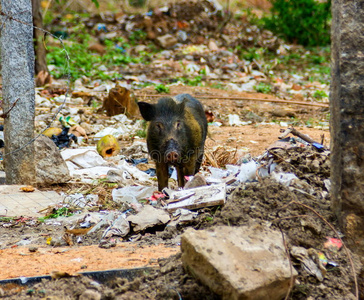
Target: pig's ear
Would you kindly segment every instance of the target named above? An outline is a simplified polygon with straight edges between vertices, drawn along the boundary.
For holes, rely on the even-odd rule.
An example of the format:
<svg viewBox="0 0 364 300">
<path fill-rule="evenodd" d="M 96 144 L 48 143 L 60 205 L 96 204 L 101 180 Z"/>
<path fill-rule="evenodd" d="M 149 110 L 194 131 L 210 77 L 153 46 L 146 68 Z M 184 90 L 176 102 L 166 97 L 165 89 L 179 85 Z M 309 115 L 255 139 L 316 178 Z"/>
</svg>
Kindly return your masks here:
<svg viewBox="0 0 364 300">
<path fill-rule="evenodd" d="M 155 117 L 156 112 L 155 111 L 155 105 L 144 102 L 138 102 L 139 109 L 142 116 L 146 121 L 150 121 L 154 119 Z"/>
</svg>

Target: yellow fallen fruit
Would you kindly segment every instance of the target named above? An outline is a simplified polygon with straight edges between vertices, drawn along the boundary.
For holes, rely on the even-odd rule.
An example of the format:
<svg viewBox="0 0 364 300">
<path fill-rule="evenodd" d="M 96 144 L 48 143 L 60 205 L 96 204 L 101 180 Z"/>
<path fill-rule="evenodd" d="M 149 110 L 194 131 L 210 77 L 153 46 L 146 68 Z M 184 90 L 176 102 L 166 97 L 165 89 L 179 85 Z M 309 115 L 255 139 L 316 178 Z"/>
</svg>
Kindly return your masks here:
<svg viewBox="0 0 364 300">
<path fill-rule="evenodd" d="M 97 144 L 97 150 L 99 154 L 103 157 L 110 157 L 115 155 L 120 151 L 120 147 L 117 140 L 114 136 L 110 135 L 106 135 L 99 140 Z"/>
<path fill-rule="evenodd" d="M 44 135 L 50 138 L 52 137 L 52 135 L 58 136 L 56 135 L 59 135 L 62 131 L 62 129 L 61 128 L 51 127 L 47 129 L 43 132 L 43 136 Z"/>
</svg>

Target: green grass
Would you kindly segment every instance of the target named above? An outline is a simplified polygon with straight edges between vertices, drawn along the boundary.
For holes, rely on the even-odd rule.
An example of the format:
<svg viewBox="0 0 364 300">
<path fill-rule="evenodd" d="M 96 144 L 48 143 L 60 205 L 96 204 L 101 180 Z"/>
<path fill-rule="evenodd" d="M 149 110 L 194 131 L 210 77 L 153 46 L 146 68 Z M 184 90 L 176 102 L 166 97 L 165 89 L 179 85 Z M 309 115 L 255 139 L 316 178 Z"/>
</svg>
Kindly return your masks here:
<svg viewBox="0 0 364 300">
<path fill-rule="evenodd" d="M 127 49 L 131 46 L 121 38 L 116 38 L 112 40 L 106 40 L 104 41 L 106 52 L 104 55 L 94 53 L 88 49 L 89 45 L 92 44 L 90 34 L 80 34 L 76 35 L 71 35 L 70 38 L 65 41 L 65 48 L 68 53 L 70 59 L 68 68 L 67 60 L 65 50 L 60 46 L 48 46 L 47 63 L 55 66 L 55 69 L 51 73 L 56 78 L 60 78 L 65 77 L 69 73 L 73 81 L 83 76 L 93 79 L 98 79 L 105 80 L 117 78 L 121 78 L 122 76 L 118 71 L 119 67 L 132 63 L 138 63 L 148 59 L 150 53 L 140 53 L 134 57 L 127 54 L 123 49 Z M 99 67 L 103 65 L 110 71 L 100 71 Z"/>
</svg>

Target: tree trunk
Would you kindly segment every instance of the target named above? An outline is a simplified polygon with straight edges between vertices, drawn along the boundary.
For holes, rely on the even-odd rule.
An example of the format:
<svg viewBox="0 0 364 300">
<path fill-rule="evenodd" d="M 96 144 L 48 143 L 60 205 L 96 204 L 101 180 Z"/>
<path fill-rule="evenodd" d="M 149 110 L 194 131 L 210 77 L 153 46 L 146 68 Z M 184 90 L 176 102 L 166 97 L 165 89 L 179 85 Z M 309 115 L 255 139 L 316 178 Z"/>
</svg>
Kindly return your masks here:
<svg viewBox="0 0 364 300">
<path fill-rule="evenodd" d="M 44 32 L 38 29 L 34 28 L 34 38 L 35 56 L 36 60 L 35 61 L 35 74 L 37 74 L 41 71 L 48 72 L 48 70 L 46 60 L 46 50 L 45 48 L 43 38 L 44 40 Z M 40 0 L 32 0 L 33 25 L 39 28 L 43 28 L 43 19 L 42 15 L 41 10 Z"/>
<path fill-rule="evenodd" d="M 12 17 L 2 16 L 2 22 L 5 24 L 2 29 L 0 42 L 1 50 L 3 94 L 4 103 L 3 108 L 4 113 L 10 112 L 5 116 L 4 129 L 5 151 L 4 158 L 6 178 L 6 184 L 31 184 L 35 182 L 34 144 L 30 142 L 34 135 L 35 90 L 34 89 L 34 57 L 31 1 L 27 0 L 19 0 L 15 1 L 1 0 L 2 12 Z"/>
</svg>

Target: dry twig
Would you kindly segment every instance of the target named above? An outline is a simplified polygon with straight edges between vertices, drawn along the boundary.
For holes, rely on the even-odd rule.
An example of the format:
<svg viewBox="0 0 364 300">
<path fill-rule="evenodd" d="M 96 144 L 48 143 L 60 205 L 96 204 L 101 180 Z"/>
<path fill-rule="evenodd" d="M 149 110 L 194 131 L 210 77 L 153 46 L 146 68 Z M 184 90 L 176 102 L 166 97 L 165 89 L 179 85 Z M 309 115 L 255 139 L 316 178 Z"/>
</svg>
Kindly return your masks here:
<svg viewBox="0 0 364 300">
<path fill-rule="evenodd" d="M 237 148 L 234 150 L 225 149 L 227 147 L 219 146 L 213 149 L 206 148 L 205 151 L 205 165 L 210 165 L 217 168 L 221 167 L 225 167 L 226 164 L 236 164 L 237 160 L 236 154 L 237 152 Z"/>
<path fill-rule="evenodd" d="M 0 116 L 0 118 L 5 118 L 3 119 L 7 118 L 8 115 L 15 106 L 16 104 L 20 99 L 21 98 L 19 98 L 15 100 L 14 103 L 13 102 L 10 108 L 9 108 L 7 112 L 2 113 Z"/>
<path fill-rule="evenodd" d="M 232 100 L 247 101 L 268 102 L 287 104 L 301 105 L 306 106 L 318 107 L 327 108 L 329 107 L 329 104 L 323 103 L 317 103 L 298 101 L 294 101 L 281 99 L 265 98 L 266 99 L 256 98 L 242 97 L 236 96 L 228 97 L 218 96 L 220 97 L 212 96 L 205 96 L 199 95 L 195 97 L 200 99 L 217 100 Z M 160 98 L 161 96 L 162 95 L 150 94 L 137 94 L 137 96 L 139 96 L 147 98 Z M 163 96 L 167 96 L 172 97 L 177 95 L 175 94 L 163 94 Z"/>
</svg>

